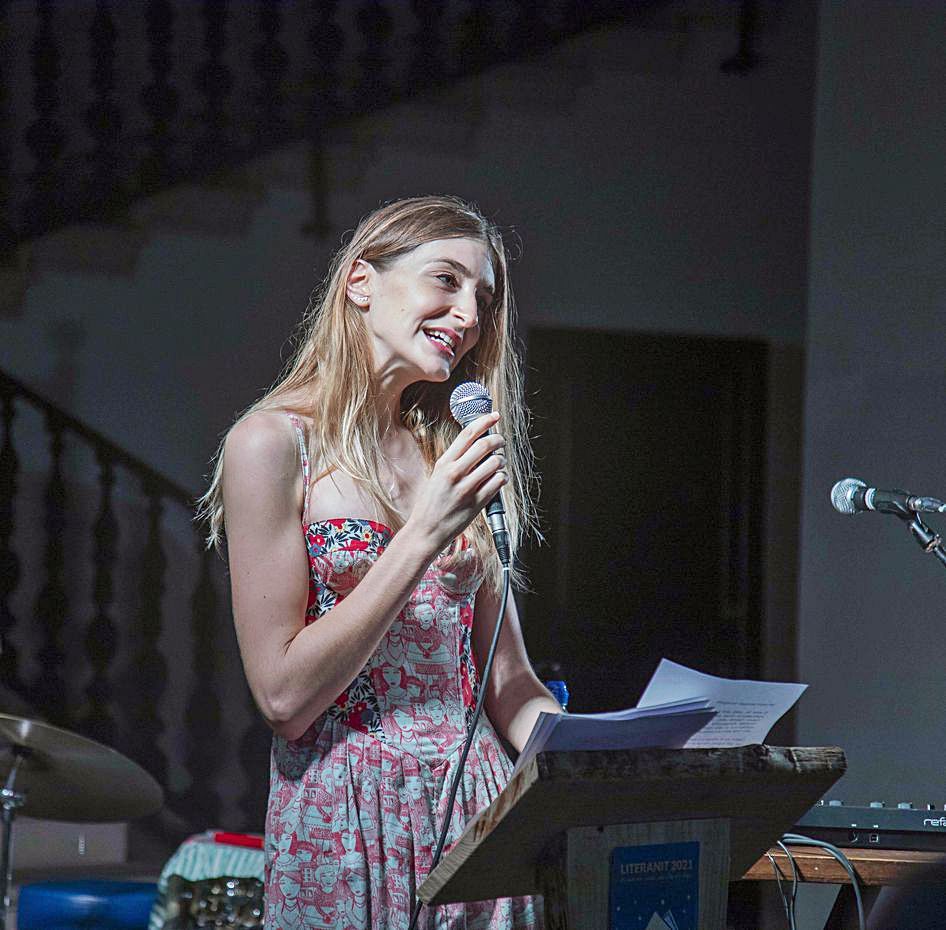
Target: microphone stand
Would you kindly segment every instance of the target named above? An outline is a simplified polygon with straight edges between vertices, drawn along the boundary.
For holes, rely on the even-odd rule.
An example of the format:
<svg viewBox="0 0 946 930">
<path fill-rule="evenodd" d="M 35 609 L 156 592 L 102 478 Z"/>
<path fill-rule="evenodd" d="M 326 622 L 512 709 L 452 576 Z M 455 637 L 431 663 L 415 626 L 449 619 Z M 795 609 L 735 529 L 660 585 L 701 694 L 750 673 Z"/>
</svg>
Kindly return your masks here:
<svg viewBox="0 0 946 930">
<path fill-rule="evenodd" d="M 918 513 L 911 512 L 906 514 L 896 513 L 897 517 L 907 524 L 912 536 L 925 552 L 932 554 L 944 565 L 946 565 L 946 550 L 944 550 L 942 537 L 925 524 Z"/>
</svg>

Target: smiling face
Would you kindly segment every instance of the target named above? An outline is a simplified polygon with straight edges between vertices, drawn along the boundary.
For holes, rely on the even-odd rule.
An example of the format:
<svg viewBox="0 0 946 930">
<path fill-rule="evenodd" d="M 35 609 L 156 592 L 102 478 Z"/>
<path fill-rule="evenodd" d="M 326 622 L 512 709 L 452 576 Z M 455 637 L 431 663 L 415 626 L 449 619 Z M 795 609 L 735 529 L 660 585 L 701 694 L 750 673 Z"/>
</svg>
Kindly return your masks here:
<svg viewBox="0 0 946 930">
<path fill-rule="evenodd" d="M 365 320 L 371 343 L 376 372 L 382 384 L 401 389 L 417 381 L 445 381 L 465 354 L 473 348 L 479 337 L 480 315 L 488 311 L 495 286 L 495 277 L 487 245 L 473 238 L 450 238 L 423 243 L 382 269 L 364 261 L 355 262 L 348 283 L 348 292 L 355 305 L 365 309 Z"/>
</svg>

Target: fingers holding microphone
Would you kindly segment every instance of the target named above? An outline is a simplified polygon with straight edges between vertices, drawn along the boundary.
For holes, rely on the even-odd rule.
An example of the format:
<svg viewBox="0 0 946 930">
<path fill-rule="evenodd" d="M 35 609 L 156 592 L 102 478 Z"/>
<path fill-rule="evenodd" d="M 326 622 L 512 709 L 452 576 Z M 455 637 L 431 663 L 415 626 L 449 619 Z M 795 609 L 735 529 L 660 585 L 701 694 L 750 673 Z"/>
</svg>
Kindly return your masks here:
<svg viewBox="0 0 946 930">
<path fill-rule="evenodd" d="M 501 563 L 506 568 L 510 567 L 511 554 L 510 539 L 506 525 L 504 504 L 501 489 L 508 479 L 504 467 L 505 461 L 492 463 L 492 477 L 488 477 L 481 487 L 482 495 L 485 505 L 485 512 Z M 478 417 L 492 410 L 493 403 L 488 390 L 480 383 L 473 381 L 460 383 L 453 391 L 450 398 L 451 413 L 458 422 L 465 427 Z"/>
<path fill-rule="evenodd" d="M 468 476 L 464 481 L 472 489 L 476 503 L 474 512 L 466 522 L 472 520 L 476 510 L 484 510 L 501 564 L 506 568 L 510 566 L 511 554 L 509 535 L 506 525 L 502 489 L 509 481 L 506 469 L 505 438 L 499 433 L 488 432 L 474 441 L 457 462 L 458 468 Z M 484 419 L 487 427 L 496 423 L 498 415 L 476 418 L 463 429 L 458 440 L 470 428 L 475 434 L 482 432 Z M 481 391 L 486 392 L 480 385 L 476 385 Z"/>
<path fill-rule="evenodd" d="M 456 468 L 464 496 L 470 494 L 474 496 L 476 503 L 476 509 L 480 509 L 509 479 L 506 471 L 505 440 L 502 434 L 490 430 L 498 421 L 498 414 L 489 414 L 474 421 L 468 428 L 481 434 L 456 461 Z M 490 431 L 483 435 L 483 422 Z"/>
<path fill-rule="evenodd" d="M 468 501 L 471 507 L 468 523 L 509 479 L 505 469 L 505 439 L 501 433 L 492 431 L 499 418 L 498 413 L 490 413 L 476 418 L 463 429 L 455 442 L 445 454 L 444 459 L 456 448 L 457 456 L 453 465 L 452 472 L 457 483 L 457 491 L 464 501 Z"/>
<path fill-rule="evenodd" d="M 500 434 L 487 432 L 497 423 L 498 415 L 486 414 L 475 419 L 464 428 L 436 462 L 424 489 L 418 497 L 410 518 L 424 532 L 445 544 L 467 526 L 490 498 L 504 485 L 507 479 L 504 471 L 505 457 L 502 453 L 505 441 Z"/>
</svg>

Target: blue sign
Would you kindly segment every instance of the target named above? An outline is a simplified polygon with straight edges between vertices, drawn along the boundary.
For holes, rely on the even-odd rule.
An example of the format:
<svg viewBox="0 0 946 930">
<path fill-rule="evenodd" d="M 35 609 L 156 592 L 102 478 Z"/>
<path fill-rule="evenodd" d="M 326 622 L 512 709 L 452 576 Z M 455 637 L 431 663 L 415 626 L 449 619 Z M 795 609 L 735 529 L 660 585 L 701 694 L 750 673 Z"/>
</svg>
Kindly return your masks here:
<svg viewBox="0 0 946 930">
<path fill-rule="evenodd" d="M 676 843 L 615 847 L 611 853 L 609 930 L 698 930 L 699 896 L 699 842 Z"/>
</svg>

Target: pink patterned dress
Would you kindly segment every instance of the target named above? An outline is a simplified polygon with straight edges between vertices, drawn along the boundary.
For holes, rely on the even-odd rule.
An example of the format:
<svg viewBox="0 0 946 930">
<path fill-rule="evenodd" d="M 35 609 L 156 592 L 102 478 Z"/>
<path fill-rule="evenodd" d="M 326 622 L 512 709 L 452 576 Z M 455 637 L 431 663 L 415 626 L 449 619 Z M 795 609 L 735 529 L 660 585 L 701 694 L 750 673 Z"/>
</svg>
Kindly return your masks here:
<svg viewBox="0 0 946 930">
<path fill-rule="evenodd" d="M 472 549 L 463 549 L 450 560 L 441 555 L 430 567 L 360 674 L 297 741 L 274 737 L 266 831 L 266 929 L 406 930 L 415 901 L 415 890 L 429 872 L 437 837 L 447 812 L 447 796 L 478 693 L 477 672 L 471 646 L 473 606 L 478 580 Z M 389 543 L 393 531 L 370 520 L 339 518 L 303 526 L 310 564 L 310 587 L 306 623 L 316 622 L 357 585 Z M 512 766 L 486 716 L 479 723 L 450 820 L 447 851 L 470 819 L 494 799 L 510 777 Z M 532 898 L 520 898 L 423 908 L 417 927 L 426 930 L 535 928 L 536 920 Z M 309 485 L 309 468 L 302 425 L 293 417 L 300 445 L 306 489 Z"/>
</svg>

